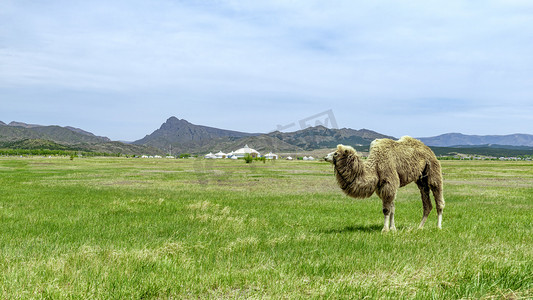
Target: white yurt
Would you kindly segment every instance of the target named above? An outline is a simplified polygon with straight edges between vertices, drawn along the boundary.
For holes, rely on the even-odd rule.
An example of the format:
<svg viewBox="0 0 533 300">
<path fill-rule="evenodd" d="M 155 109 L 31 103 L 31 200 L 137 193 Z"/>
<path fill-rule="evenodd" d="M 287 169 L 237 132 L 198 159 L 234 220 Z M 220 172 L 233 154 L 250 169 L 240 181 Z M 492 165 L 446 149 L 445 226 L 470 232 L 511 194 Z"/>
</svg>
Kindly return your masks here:
<svg viewBox="0 0 533 300">
<path fill-rule="evenodd" d="M 273 154 L 272 152 L 267 153 L 269 154 L 264 155 L 265 159 L 269 159 L 270 160 L 275 159 L 273 160 L 278 159 L 278 155 L 277 154 Z"/>
<path fill-rule="evenodd" d="M 226 158 L 227 156 L 227 154 L 222 152 L 222 151 L 217 152 L 219 153 L 213 154 L 217 157 L 215 158 Z"/>
<path fill-rule="evenodd" d="M 309 160 L 310 159 L 306 156 L 304 156 L 303 159 L 305 161 Z"/>
<path fill-rule="evenodd" d="M 292 160 L 294 159 L 290 156 L 289 156 L 285 159 L 288 160 Z"/>
<path fill-rule="evenodd" d="M 308 160 L 313 161 L 311 160 L 316 160 L 311 156 L 310 157 L 309 155 Z"/>
<path fill-rule="evenodd" d="M 237 150 L 233 152 L 233 155 L 239 158 L 243 158 L 246 154 L 250 154 L 253 157 L 257 157 L 261 154 L 259 152 L 254 149 L 251 148 L 247 145 L 244 146 L 244 147 Z"/>
<path fill-rule="evenodd" d="M 210 152 L 210 153 L 205 155 L 204 158 L 209 159 L 216 159 L 217 157 L 213 154 Z"/>
</svg>

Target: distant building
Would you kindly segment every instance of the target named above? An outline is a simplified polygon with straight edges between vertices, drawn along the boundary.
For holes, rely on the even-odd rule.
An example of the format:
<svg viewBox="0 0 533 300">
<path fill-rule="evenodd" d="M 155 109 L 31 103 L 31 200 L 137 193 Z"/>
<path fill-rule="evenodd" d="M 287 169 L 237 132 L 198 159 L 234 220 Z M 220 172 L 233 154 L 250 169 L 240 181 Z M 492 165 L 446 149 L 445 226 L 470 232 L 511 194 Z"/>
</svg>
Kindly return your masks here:
<svg viewBox="0 0 533 300">
<path fill-rule="evenodd" d="M 278 155 L 277 154 L 273 154 L 272 152 L 267 153 L 269 154 L 264 155 L 265 159 L 269 159 L 270 160 L 275 159 L 273 160 L 278 159 Z"/>
<path fill-rule="evenodd" d="M 244 147 L 237 150 L 233 152 L 233 156 L 237 157 L 238 158 L 243 158 L 247 154 L 251 155 L 252 157 L 256 157 L 260 156 L 260 153 L 254 149 L 251 148 L 247 145 L 244 146 Z"/>
<path fill-rule="evenodd" d="M 215 155 L 210 152 L 210 153 L 204 156 L 204 158 L 209 159 L 215 159 L 217 158 L 216 155 Z"/>
<path fill-rule="evenodd" d="M 219 153 L 213 154 L 217 157 L 216 158 L 222 159 L 227 157 L 227 154 L 222 152 L 222 151 L 217 152 Z"/>
</svg>

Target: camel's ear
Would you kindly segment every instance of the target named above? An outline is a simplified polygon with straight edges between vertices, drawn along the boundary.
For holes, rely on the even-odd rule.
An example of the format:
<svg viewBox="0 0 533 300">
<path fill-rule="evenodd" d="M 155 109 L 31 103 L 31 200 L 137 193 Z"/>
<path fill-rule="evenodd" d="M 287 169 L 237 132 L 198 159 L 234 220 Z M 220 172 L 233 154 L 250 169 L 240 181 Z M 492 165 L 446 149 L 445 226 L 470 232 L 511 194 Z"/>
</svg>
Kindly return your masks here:
<svg viewBox="0 0 533 300">
<path fill-rule="evenodd" d="M 340 144 L 338 144 L 337 149 L 338 152 L 343 152 L 344 148 L 345 148 L 344 145 Z"/>
</svg>

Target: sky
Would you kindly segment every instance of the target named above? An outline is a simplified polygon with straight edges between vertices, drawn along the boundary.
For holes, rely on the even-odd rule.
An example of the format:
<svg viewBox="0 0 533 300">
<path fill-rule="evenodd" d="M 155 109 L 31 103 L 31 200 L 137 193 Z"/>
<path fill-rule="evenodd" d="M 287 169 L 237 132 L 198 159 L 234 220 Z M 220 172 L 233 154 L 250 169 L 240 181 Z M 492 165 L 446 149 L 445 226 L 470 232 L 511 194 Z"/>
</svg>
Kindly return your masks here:
<svg viewBox="0 0 533 300">
<path fill-rule="evenodd" d="M 46 125 L 74 126 L 114 140 L 134 141 L 158 129 L 171 115 L 195 124 L 248 132 L 296 131 L 308 124 L 373 130 L 386 135 L 424 137 L 453 132 L 482 135 L 493 134 L 533 133 L 533 1 L 522 0 L 472 1 L 444 1 L 274 0 L 270 1 L 194 0 L 124 0 L 60 1 L 0 0 L 0 120 L 6 123 L 14 121 Z"/>
</svg>

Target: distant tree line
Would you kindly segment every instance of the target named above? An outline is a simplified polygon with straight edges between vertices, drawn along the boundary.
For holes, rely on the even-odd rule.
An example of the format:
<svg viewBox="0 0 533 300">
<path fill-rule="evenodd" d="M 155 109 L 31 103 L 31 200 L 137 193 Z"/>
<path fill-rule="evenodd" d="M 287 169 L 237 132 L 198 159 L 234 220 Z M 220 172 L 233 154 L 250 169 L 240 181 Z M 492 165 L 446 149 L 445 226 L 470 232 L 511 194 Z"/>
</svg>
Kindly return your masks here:
<svg viewBox="0 0 533 300">
<path fill-rule="evenodd" d="M 101 156 L 118 156 L 118 157 L 122 156 L 121 153 L 116 153 L 94 152 L 81 151 L 63 150 L 37 149 L 0 149 L 0 155 L 5 156 L 66 156 L 84 156 L 88 157 Z"/>
<path fill-rule="evenodd" d="M 479 147 L 464 148 L 442 147 L 430 147 L 437 156 L 453 156 L 459 153 L 467 155 L 476 155 L 494 157 L 529 157 L 533 155 L 533 149 L 528 148 L 526 149 L 511 149 L 501 148 Z"/>
<path fill-rule="evenodd" d="M 527 155 L 509 156 L 491 157 L 487 156 L 467 155 L 462 156 L 456 155 L 452 156 L 438 156 L 437 159 L 440 160 L 489 160 L 493 161 L 508 160 L 526 160 L 528 161 L 533 160 L 533 155 Z"/>
</svg>

